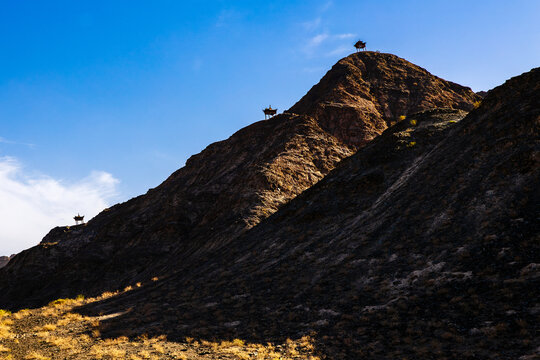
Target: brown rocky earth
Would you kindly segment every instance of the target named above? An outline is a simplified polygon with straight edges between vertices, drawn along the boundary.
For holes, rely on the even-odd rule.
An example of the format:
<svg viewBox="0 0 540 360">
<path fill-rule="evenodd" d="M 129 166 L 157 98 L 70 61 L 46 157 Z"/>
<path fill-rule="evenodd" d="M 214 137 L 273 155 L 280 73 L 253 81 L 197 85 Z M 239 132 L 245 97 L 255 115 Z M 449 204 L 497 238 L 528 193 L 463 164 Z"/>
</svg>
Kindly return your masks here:
<svg viewBox="0 0 540 360">
<path fill-rule="evenodd" d="M 9 262 L 10 258 L 9 256 L 0 256 L 0 268 L 4 267 Z"/>
<path fill-rule="evenodd" d="M 136 336 L 142 333 L 167 334 L 170 339 L 195 338 L 202 342 L 239 338 L 255 343 L 280 343 L 309 336 L 315 339 L 318 356 L 331 359 L 378 359 L 399 358 L 422 359 L 533 359 L 539 356 L 538 326 L 540 322 L 539 191 L 540 69 L 535 69 L 491 91 L 480 107 L 466 116 L 460 110 L 442 109 L 414 114 L 388 130 L 352 157 L 348 158 L 322 180 L 223 249 L 218 250 L 191 272 L 177 272 L 132 292 L 80 309 L 85 315 L 104 314 L 128 308 L 130 312 L 101 323 L 100 328 L 105 336 Z"/>
<path fill-rule="evenodd" d="M 297 103 L 289 111 L 293 113 L 306 114 L 316 118 L 321 127 L 347 144 L 357 147 L 363 146 L 387 128 L 391 124 L 410 114 L 428 109 L 446 107 L 465 110 L 471 110 L 475 102 L 482 99 L 468 88 L 436 77 L 424 69 L 394 55 L 367 51 L 353 54 L 341 60 Z"/>
<path fill-rule="evenodd" d="M 344 158 L 353 154 L 353 149 L 365 143 L 386 128 L 386 122 L 398 115 L 439 106 L 470 109 L 477 97 L 471 90 L 435 77 L 424 70 L 394 55 L 365 52 L 351 55 L 338 63 L 306 96 L 287 113 L 246 127 L 226 140 L 213 144 L 187 161 L 186 166 L 173 174 L 162 184 L 144 195 L 107 209 L 83 226 L 61 227 L 53 229 L 42 241 L 40 245 L 18 254 L 0 274 L 0 287 L 7 289 L 0 294 L 0 306 L 29 306 L 60 297 L 71 297 L 83 292 L 88 295 L 97 295 L 103 290 L 120 288 L 135 281 L 140 281 L 169 272 L 170 262 L 175 261 L 175 268 L 186 268 L 191 261 L 197 263 L 207 258 L 209 249 L 220 248 L 277 210 L 280 206 L 317 182 Z M 377 127 L 376 131 L 354 135 L 354 140 L 342 134 L 351 132 L 352 123 L 366 128 Z M 342 110 L 327 104 L 329 100 L 355 108 L 356 113 L 348 113 L 344 124 Z"/>
<path fill-rule="evenodd" d="M 534 69 L 490 91 L 479 107 L 468 114 L 457 105 L 407 112 L 407 116 L 351 156 L 353 147 L 360 145 L 330 129 L 321 113 L 305 114 L 295 105 L 288 114 L 247 127 L 227 140 L 210 146 L 157 188 L 140 197 L 105 211 L 85 226 L 53 229 L 40 246 L 17 255 L 0 273 L 0 306 L 18 307 L 80 292 L 87 294 L 114 286 L 135 285 L 127 290 L 79 305 L 80 323 L 99 317 L 94 330 L 78 329 L 96 342 L 111 338 L 168 335 L 170 351 L 183 351 L 174 344 L 189 342 L 208 344 L 239 341 L 251 344 L 298 344 L 309 338 L 309 356 L 332 359 L 451 359 L 531 359 L 539 355 L 538 327 L 540 312 L 539 202 L 540 156 L 540 69 Z M 368 53 L 347 57 L 353 59 L 377 57 L 388 64 L 387 54 Z M 224 359 L 209 346 L 197 355 Z M 236 358 L 267 358 L 260 349 Z M 14 346 L 37 341 L 21 336 Z M 42 313 L 31 313 L 33 321 L 44 321 Z M 295 353 L 291 358 L 308 358 L 308 353 Z M 21 330 L 26 324 L 12 320 Z"/>
</svg>

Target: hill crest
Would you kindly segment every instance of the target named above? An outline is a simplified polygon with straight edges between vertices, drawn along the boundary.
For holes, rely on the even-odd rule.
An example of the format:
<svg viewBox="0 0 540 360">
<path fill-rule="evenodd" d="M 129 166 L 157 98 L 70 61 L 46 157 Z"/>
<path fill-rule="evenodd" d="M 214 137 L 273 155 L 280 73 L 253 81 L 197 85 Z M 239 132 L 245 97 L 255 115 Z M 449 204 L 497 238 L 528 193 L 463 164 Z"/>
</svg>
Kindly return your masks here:
<svg viewBox="0 0 540 360">
<path fill-rule="evenodd" d="M 318 121 L 321 127 L 345 143 L 355 147 L 362 147 L 385 130 L 389 126 L 410 114 L 435 108 L 450 108 L 470 111 L 473 107 L 474 103 L 481 100 L 471 89 L 445 80 L 431 74 L 426 70 L 404 59 L 392 54 L 364 51 L 349 55 L 336 63 L 319 82 L 305 96 L 289 109 L 290 112 L 312 116 Z"/>
</svg>

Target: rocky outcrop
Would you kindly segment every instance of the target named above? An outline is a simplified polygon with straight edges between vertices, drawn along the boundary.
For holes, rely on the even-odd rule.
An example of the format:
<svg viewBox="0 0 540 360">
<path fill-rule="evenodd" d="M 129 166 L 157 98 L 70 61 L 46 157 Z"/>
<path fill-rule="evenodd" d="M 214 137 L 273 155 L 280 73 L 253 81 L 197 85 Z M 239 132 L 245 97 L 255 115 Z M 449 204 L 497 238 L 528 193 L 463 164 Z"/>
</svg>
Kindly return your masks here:
<svg viewBox="0 0 540 360">
<path fill-rule="evenodd" d="M 435 108 L 449 108 L 467 110 L 472 109 L 474 102 L 481 100 L 471 89 L 436 77 L 424 69 L 394 55 L 367 51 L 352 54 L 341 60 L 297 103 L 289 111 L 293 113 L 304 114 L 314 117 L 319 123 L 321 127 L 345 143 L 357 147 L 363 146 L 386 129 L 389 125 L 399 121 L 410 114 Z"/>
<path fill-rule="evenodd" d="M 487 91 L 479 91 L 475 93 L 477 94 L 475 95 L 477 95 L 482 98 L 485 98 L 487 95 Z"/>
<path fill-rule="evenodd" d="M 9 262 L 10 258 L 9 256 L 0 256 L 0 268 L 4 267 Z"/>
</svg>

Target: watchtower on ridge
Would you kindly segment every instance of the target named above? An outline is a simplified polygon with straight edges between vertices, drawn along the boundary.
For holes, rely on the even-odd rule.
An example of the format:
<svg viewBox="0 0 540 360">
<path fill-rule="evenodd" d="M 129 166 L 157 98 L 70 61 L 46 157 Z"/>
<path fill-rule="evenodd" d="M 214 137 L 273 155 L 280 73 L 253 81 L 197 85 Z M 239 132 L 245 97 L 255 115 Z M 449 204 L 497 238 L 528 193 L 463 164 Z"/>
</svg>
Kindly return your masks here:
<svg viewBox="0 0 540 360">
<path fill-rule="evenodd" d="M 356 47 L 356 52 L 360 51 L 361 50 L 365 50 L 366 46 L 366 43 L 360 40 L 358 41 L 354 44 L 355 49 Z"/>
<path fill-rule="evenodd" d="M 273 109 L 270 104 L 270 106 L 267 108 L 263 109 L 263 111 L 265 115 L 265 119 L 271 118 L 272 117 L 277 113 L 277 109 Z"/>
<path fill-rule="evenodd" d="M 77 214 L 74 218 L 74 219 L 76 223 L 76 225 L 83 224 L 84 224 L 84 215 L 82 216 L 79 214 Z"/>
</svg>

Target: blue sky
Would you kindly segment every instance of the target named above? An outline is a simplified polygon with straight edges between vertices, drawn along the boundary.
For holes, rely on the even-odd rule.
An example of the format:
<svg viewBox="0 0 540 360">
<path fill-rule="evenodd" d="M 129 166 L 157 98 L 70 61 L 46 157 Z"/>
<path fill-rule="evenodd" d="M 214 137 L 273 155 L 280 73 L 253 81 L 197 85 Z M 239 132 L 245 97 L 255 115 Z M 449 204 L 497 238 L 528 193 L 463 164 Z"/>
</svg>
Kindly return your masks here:
<svg viewBox="0 0 540 360">
<path fill-rule="evenodd" d="M 194 154 L 212 142 L 224 139 L 240 128 L 263 118 L 261 109 L 269 104 L 282 110 L 291 106 L 316 83 L 335 62 L 353 51 L 352 45 L 356 39 L 366 40 L 368 49 L 394 53 L 443 78 L 480 90 L 486 90 L 538 65 L 540 58 L 540 1 L 523 1 L 263 1 L 10 1 L 0 0 L 0 228 L 11 228 L 0 233 L 0 255 L 20 250 L 38 242 L 50 227 L 73 222 L 69 214 L 79 211 L 90 217 L 109 204 L 126 200 L 156 186 Z"/>
</svg>

